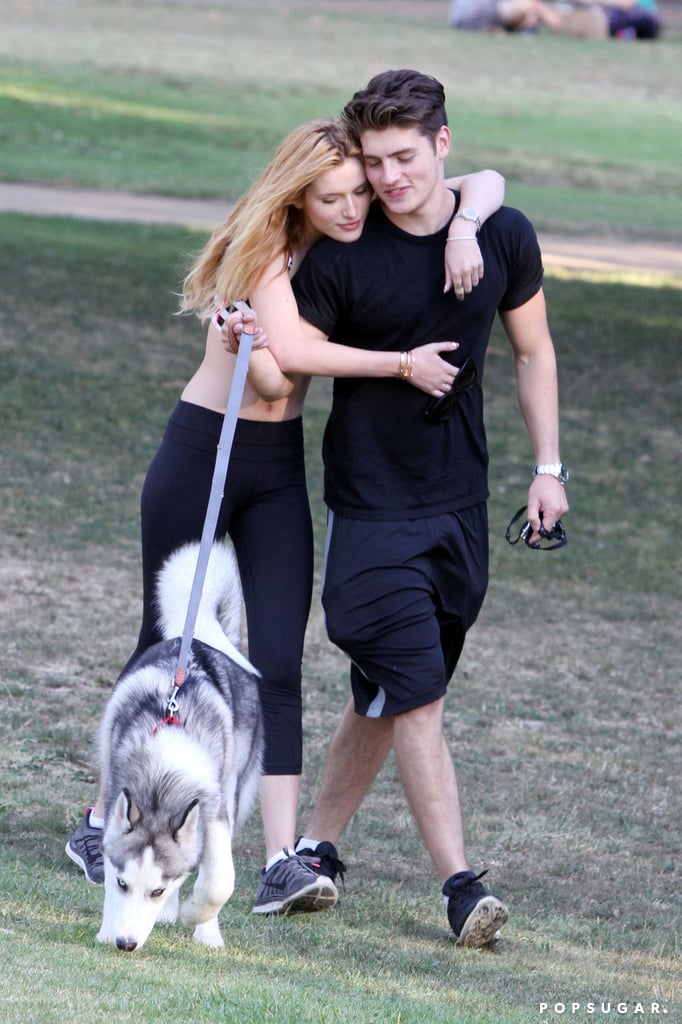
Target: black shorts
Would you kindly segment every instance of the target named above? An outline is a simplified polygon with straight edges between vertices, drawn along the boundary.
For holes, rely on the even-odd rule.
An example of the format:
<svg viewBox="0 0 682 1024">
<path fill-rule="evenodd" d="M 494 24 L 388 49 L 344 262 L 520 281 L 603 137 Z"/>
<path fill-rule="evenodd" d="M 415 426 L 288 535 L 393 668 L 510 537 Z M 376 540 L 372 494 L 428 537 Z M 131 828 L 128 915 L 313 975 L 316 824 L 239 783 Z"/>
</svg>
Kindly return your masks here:
<svg viewBox="0 0 682 1024">
<path fill-rule="evenodd" d="M 362 521 L 329 515 L 323 600 L 329 638 L 351 658 L 351 680 L 356 713 L 370 717 L 389 716 L 427 704 L 443 696 L 463 648 L 466 633 L 476 619 L 484 600 L 488 579 L 488 531 L 486 503 L 458 512 L 410 521 Z"/>
</svg>

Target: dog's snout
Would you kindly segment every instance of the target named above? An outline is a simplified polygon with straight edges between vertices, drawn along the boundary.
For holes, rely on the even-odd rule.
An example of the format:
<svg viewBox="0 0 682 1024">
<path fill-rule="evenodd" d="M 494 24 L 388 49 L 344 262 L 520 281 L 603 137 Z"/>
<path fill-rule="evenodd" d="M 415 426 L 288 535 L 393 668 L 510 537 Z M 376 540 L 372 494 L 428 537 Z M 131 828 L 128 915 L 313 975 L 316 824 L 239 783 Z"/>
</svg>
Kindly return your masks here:
<svg viewBox="0 0 682 1024">
<path fill-rule="evenodd" d="M 116 947 L 123 951 L 132 952 L 137 948 L 137 941 L 131 938 L 123 937 L 118 937 L 116 940 Z"/>
</svg>

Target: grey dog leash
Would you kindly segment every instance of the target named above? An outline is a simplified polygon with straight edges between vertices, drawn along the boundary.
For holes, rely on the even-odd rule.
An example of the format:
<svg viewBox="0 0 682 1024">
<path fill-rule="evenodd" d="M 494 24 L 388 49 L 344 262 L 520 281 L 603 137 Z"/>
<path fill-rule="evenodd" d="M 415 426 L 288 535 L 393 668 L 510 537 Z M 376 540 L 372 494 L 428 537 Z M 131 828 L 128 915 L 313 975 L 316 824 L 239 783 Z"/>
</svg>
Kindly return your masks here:
<svg viewBox="0 0 682 1024">
<path fill-rule="evenodd" d="M 167 704 L 168 716 L 174 716 L 178 709 L 177 694 L 186 677 L 187 666 L 206 573 L 218 520 L 239 411 L 241 405 L 253 342 L 253 332 L 243 328 L 241 336 L 225 414 L 218 443 L 216 459 L 207 508 L 184 626 L 173 689 Z M 246 303 L 236 301 L 235 306 L 242 314 L 251 311 Z"/>
</svg>

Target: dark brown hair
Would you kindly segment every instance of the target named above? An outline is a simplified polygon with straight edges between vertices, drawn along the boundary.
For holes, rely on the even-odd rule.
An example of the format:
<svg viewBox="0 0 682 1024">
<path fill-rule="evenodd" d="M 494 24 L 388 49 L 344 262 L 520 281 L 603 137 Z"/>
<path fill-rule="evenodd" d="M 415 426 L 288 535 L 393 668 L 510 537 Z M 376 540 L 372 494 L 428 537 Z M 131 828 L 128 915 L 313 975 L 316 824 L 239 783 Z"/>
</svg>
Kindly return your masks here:
<svg viewBox="0 0 682 1024">
<path fill-rule="evenodd" d="M 431 76 L 409 69 L 385 71 L 373 77 L 365 89 L 357 92 L 343 110 L 342 116 L 358 140 L 364 130 L 380 130 L 391 127 L 416 127 L 421 134 L 434 140 L 439 129 L 448 123 L 445 107 L 445 93 L 442 84 Z"/>
</svg>

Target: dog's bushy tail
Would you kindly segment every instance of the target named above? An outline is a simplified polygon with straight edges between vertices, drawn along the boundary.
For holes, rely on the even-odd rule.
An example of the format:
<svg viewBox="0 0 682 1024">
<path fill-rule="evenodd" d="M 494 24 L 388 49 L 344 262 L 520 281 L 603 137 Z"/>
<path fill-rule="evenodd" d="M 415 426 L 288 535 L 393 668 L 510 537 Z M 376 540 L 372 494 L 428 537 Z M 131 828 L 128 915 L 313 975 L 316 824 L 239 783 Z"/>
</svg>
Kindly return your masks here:
<svg viewBox="0 0 682 1024">
<path fill-rule="evenodd" d="M 232 653 L 225 645 L 225 638 L 233 649 L 239 650 L 241 629 L 242 592 L 236 557 L 231 544 L 227 541 L 213 543 L 208 564 L 194 633 L 195 637 L 226 653 Z M 182 635 L 199 551 L 199 543 L 190 543 L 178 549 L 167 558 L 158 575 L 157 590 L 158 621 L 165 639 L 171 639 Z"/>
</svg>

